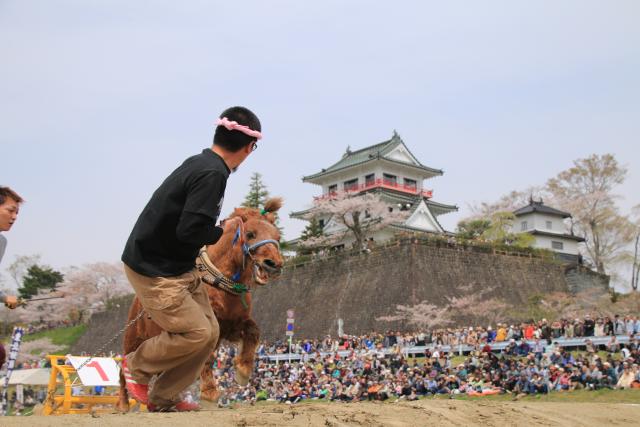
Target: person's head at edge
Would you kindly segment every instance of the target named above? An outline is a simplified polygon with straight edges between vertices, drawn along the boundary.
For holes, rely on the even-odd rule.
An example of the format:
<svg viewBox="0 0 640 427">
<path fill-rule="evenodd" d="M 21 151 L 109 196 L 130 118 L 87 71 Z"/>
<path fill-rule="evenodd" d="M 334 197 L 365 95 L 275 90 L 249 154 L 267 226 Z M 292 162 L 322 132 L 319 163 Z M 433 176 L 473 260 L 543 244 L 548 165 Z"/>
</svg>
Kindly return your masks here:
<svg viewBox="0 0 640 427">
<path fill-rule="evenodd" d="M 0 232 L 9 231 L 16 220 L 19 212 L 20 205 L 24 200 L 14 191 L 7 187 L 0 187 Z M 4 302 L 4 305 L 12 309 L 17 307 L 18 301 L 17 297 L 12 295 L 5 295 L 0 291 L 0 302 Z M 3 253 L 0 253 L 0 258 L 2 258 Z"/>
<path fill-rule="evenodd" d="M 16 220 L 19 212 L 20 205 L 24 200 L 14 191 L 7 187 L 0 187 L 0 232 L 9 231 Z"/>
<path fill-rule="evenodd" d="M 212 150 L 222 157 L 230 170 L 235 171 L 238 167 L 248 156 L 251 152 L 257 148 L 257 142 L 258 138 L 246 134 L 237 130 L 230 130 L 219 124 L 216 128 L 213 140 Z M 225 118 L 240 125 L 245 126 L 253 131 L 261 132 L 261 124 L 257 116 L 251 111 L 244 107 L 236 106 L 227 109 L 221 113 L 220 119 Z"/>
</svg>

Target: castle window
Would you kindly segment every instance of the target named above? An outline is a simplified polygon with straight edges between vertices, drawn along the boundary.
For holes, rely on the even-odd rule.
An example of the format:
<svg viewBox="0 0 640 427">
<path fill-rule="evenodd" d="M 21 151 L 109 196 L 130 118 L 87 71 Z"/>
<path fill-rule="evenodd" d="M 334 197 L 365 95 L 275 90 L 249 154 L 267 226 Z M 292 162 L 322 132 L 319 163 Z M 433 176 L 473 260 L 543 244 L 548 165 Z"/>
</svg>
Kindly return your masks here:
<svg viewBox="0 0 640 427">
<path fill-rule="evenodd" d="M 404 178 L 404 184 L 405 188 L 411 190 L 415 191 L 417 188 L 417 181 L 412 179 L 406 178 Z"/>
<path fill-rule="evenodd" d="M 344 182 L 344 191 L 350 191 L 357 190 L 358 186 L 358 178 L 350 180 Z"/>
<path fill-rule="evenodd" d="M 383 183 L 387 185 L 395 186 L 397 183 L 397 176 L 385 173 L 383 175 Z"/>
<path fill-rule="evenodd" d="M 548 229 L 552 229 L 552 221 L 546 221 L 546 228 Z"/>
<path fill-rule="evenodd" d="M 365 185 L 366 187 L 373 186 L 375 183 L 375 174 L 369 174 L 365 176 Z"/>
<path fill-rule="evenodd" d="M 330 185 L 328 188 L 328 193 L 331 194 L 336 193 L 337 191 L 337 184 L 333 184 L 335 185 Z"/>
<path fill-rule="evenodd" d="M 563 250 L 563 242 L 556 241 L 552 241 L 551 243 L 552 249 L 559 250 Z"/>
<path fill-rule="evenodd" d="M 521 231 L 524 231 L 528 229 L 528 225 L 527 221 L 522 221 L 521 224 Z"/>
<path fill-rule="evenodd" d="M 323 219 L 319 219 L 318 223 L 319 227 L 324 228 L 325 224 L 325 220 Z"/>
</svg>

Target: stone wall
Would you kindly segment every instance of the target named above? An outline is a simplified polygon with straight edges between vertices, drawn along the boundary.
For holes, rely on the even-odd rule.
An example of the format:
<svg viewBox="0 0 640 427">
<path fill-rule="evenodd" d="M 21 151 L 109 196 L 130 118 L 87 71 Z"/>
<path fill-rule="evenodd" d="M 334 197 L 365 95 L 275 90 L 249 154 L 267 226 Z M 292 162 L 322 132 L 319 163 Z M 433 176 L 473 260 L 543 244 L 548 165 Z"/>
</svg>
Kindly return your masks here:
<svg viewBox="0 0 640 427">
<path fill-rule="evenodd" d="M 133 299 L 133 295 L 128 295 L 112 300 L 109 309 L 103 312 L 93 314 L 90 319 L 85 333 L 71 349 L 71 354 L 75 354 L 79 355 L 83 352 L 94 355 L 100 348 L 112 338 L 123 328 L 127 321 L 129 308 Z M 115 354 L 121 354 L 123 350 L 123 334 L 106 347 L 105 353 L 113 352 Z"/>
<path fill-rule="evenodd" d="M 377 318 L 394 314 L 397 305 L 415 305 L 425 301 L 437 305 L 445 305 L 450 298 L 481 293 L 487 298 L 495 298 L 509 302 L 514 308 L 524 307 L 529 296 L 557 291 L 576 292 L 595 287 L 605 291 L 608 287 L 608 278 L 583 268 L 569 268 L 559 261 L 514 254 L 495 253 L 477 248 L 441 246 L 417 241 L 406 241 L 393 246 L 377 248 L 368 254 L 343 254 L 301 265 L 288 267 L 278 281 L 257 289 L 254 293 L 253 313 L 266 339 L 283 338 L 286 324 L 286 309 L 293 308 L 295 312 L 296 337 L 319 337 L 326 334 L 337 335 L 338 319 L 343 319 L 345 333 L 353 334 L 388 329 L 406 330 L 407 325 L 402 322 L 379 322 Z M 71 350 L 75 354 L 95 352 L 125 325 L 132 296 L 127 296 L 114 301 L 110 310 L 92 315 L 86 332 Z M 105 349 L 119 354 L 122 350 L 122 336 Z"/>
<path fill-rule="evenodd" d="M 607 290 L 609 286 L 609 277 L 605 275 L 599 274 L 585 267 L 573 265 L 566 269 L 566 278 L 568 286 L 570 292 L 575 293 L 579 293 L 594 288 L 599 288 Z"/>
<path fill-rule="evenodd" d="M 253 313 L 265 338 L 283 338 L 286 322 L 286 309 L 293 308 L 296 314 L 295 323 L 296 334 L 305 337 L 318 337 L 328 334 L 336 335 L 338 319 L 343 319 L 345 333 L 354 334 L 387 329 L 402 329 L 407 326 L 401 322 L 379 322 L 376 318 L 395 314 L 397 305 L 415 305 L 425 301 L 431 304 L 444 305 L 451 298 L 482 292 L 486 298 L 496 298 L 516 307 L 524 307 L 530 295 L 569 291 L 598 285 L 605 290 L 608 285 L 608 277 L 577 269 L 572 270 L 572 283 L 570 287 L 565 274 L 566 265 L 554 260 L 523 255 L 487 253 L 479 252 L 475 249 L 443 245 L 437 246 L 414 241 L 407 241 L 392 247 L 377 248 L 369 254 L 342 255 L 287 268 L 279 280 L 255 291 L 254 296 Z"/>
</svg>

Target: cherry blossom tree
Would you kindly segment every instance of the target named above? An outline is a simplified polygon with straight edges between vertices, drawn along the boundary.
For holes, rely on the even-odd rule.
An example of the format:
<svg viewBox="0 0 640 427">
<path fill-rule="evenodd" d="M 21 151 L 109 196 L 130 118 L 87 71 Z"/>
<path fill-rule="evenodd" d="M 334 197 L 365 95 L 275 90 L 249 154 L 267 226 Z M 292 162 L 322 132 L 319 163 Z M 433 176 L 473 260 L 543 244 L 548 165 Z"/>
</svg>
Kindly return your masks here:
<svg viewBox="0 0 640 427">
<path fill-rule="evenodd" d="M 378 317 L 376 321 L 393 322 L 401 322 L 407 324 L 407 326 L 419 329 L 442 327 L 453 323 L 448 305 L 438 307 L 438 306 L 430 303 L 426 300 L 414 305 L 397 305 L 395 313 L 391 315 Z"/>
<path fill-rule="evenodd" d="M 616 203 L 618 197 L 612 191 L 626 180 L 627 169 L 619 164 L 612 154 L 599 155 L 595 154 L 587 158 L 575 160 L 573 167 L 561 172 L 547 182 L 547 189 L 554 197 L 559 207 L 572 213 L 571 224 L 572 230 L 578 235 L 585 238 L 586 255 L 599 273 L 606 273 L 608 267 L 617 262 L 627 246 L 633 239 L 633 228 L 628 218 L 620 213 Z"/>
<path fill-rule="evenodd" d="M 473 323 L 478 323 L 485 321 L 494 324 L 505 319 L 507 315 L 508 304 L 504 300 L 494 297 L 488 297 L 486 291 L 484 292 L 467 294 L 467 295 L 451 298 L 447 307 L 447 311 L 451 313 L 457 313 L 462 317 Z"/>
<path fill-rule="evenodd" d="M 67 279 L 59 286 L 58 290 L 64 295 L 67 300 L 75 301 L 77 305 L 85 310 L 95 311 L 99 311 L 107 307 L 110 300 L 115 297 L 127 294 L 132 293 L 132 289 L 127 280 L 121 264 L 113 264 L 101 262 L 99 263 L 89 264 L 79 269 L 75 269 L 67 274 Z"/>
<path fill-rule="evenodd" d="M 59 297 L 54 299 L 48 299 L 40 301 L 28 301 L 21 307 L 16 309 L 16 313 L 19 321 L 26 323 L 35 323 L 58 322 L 67 320 L 71 320 L 70 315 L 77 309 L 72 301 L 67 301 L 61 298 L 62 295 L 55 291 L 41 290 L 31 298 L 35 300 L 44 298 Z"/>
<path fill-rule="evenodd" d="M 363 248 L 367 234 L 393 224 L 402 222 L 407 216 L 407 211 L 402 211 L 383 201 L 379 195 L 372 193 L 361 194 L 354 192 L 342 192 L 317 199 L 312 207 L 303 218 L 308 220 L 319 217 L 329 217 L 334 221 L 344 227 L 344 231 L 329 234 L 322 236 L 311 237 L 302 242 L 300 246 L 311 247 L 326 246 L 340 241 L 348 234 L 354 237 L 357 248 Z"/>
<path fill-rule="evenodd" d="M 489 296 L 494 288 L 487 288 L 480 290 L 474 290 L 472 286 L 462 286 L 458 289 L 463 295 L 449 297 L 444 304 L 437 305 L 424 300 L 414 305 L 397 305 L 394 313 L 390 315 L 379 317 L 375 320 L 387 322 L 401 322 L 419 329 L 444 327 L 462 320 L 473 323 L 478 323 L 486 321 L 493 323 L 504 320 L 507 316 L 508 305 L 504 300 Z"/>
<path fill-rule="evenodd" d="M 482 202 L 470 205 L 471 216 L 465 220 L 469 221 L 479 219 L 487 219 L 499 212 L 511 212 L 528 204 L 532 198 L 538 199 L 542 197 L 546 194 L 543 188 L 538 186 L 532 186 L 522 191 L 514 190 L 504 195 L 498 200 L 494 202 Z"/>
<path fill-rule="evenodd" d="M 109 301 L 115 297 L 132 293 L 132 290 L 124 274 L 121 264 L 101 263 L 87 264 L 80 268 L 72 268 L 67 271 L 63 282 L 52 292 L 41 292 L 32 299 L 46 298 L 54 296 L 60 298 L 28 302 L 24 308 L 19 309 L 20 320 L 25 322 L 56 321 L 70 320 L 74 323 L 85 321 L 91 313 L 103 310 L 108 307 Z"/>
</svg>

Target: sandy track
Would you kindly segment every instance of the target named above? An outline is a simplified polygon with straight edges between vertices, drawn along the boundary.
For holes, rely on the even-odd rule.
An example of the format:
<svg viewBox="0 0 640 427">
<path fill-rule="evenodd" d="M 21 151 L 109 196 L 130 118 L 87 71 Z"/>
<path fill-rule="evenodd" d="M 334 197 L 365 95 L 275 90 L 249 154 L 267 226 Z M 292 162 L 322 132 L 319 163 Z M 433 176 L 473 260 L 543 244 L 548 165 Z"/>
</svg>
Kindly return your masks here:
<svg viewBox="0 0 640 427">
<path fill-rule="evenodd" d="M 417 402 L 404 402 L 393 404 L 367 403 L 343 404 L 316 403 L 290 406 L 276 404 L 254 406 L 240 406 L 235 409 L 213 409 L 192 413 L 176 413 L 156 414 L 144 413 L 54 416 L 11 417 L 3 420 L 3 425 L 28 426 L 62 426 L 66 427 L 85 426 L 171 426 L 180 425 L 185 427 L 206 426 L 319 426 L 327 427 L 350 426 L 414 426 L 427 425 L 450 426 L 474 425 L 489 426 L 583 426 L 640 425 L 640 404 L 577 403 L 521 402 L 494 402 L 442 400 L 425 399 Z"/>
</svg>

